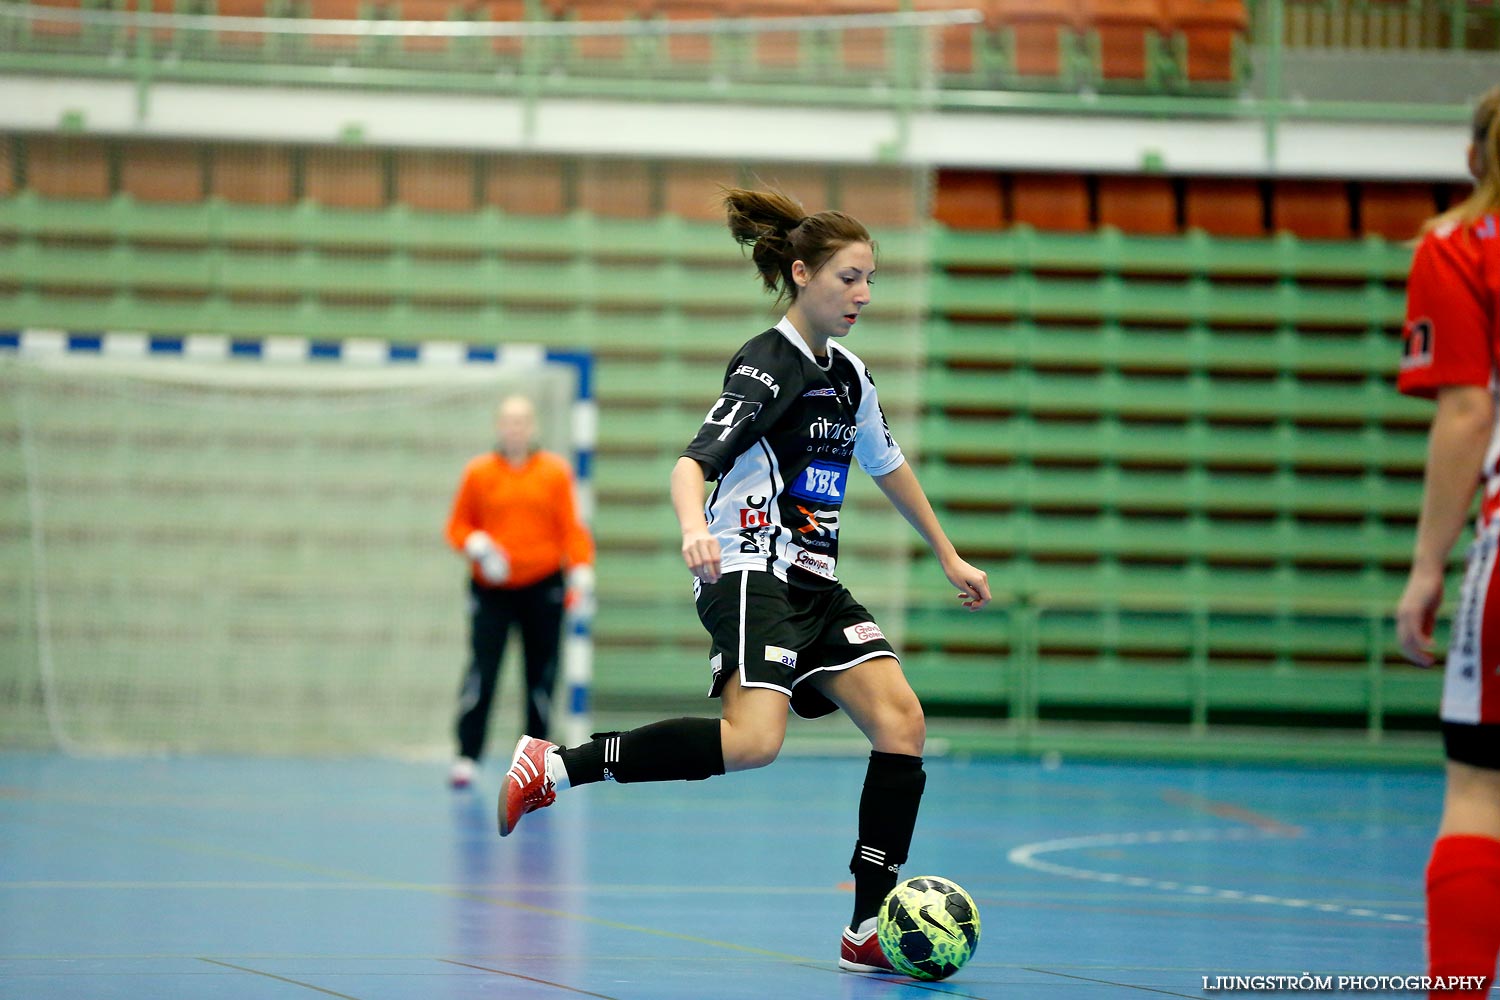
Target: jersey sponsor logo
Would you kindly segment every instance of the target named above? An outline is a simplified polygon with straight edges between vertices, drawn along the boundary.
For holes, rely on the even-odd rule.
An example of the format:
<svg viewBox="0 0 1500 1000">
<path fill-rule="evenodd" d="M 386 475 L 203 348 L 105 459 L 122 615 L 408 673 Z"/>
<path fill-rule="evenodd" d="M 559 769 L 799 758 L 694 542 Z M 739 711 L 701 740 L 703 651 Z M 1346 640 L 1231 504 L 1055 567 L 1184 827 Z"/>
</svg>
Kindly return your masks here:
<svg viewBox="0 0 1500 1000">
<path fill-rule="evenodd" d="M 739 553 L 766 556 L 770 556 L 770 541 L 767 529 L 773 527 L 768 510 L 769 497 L 751 495 L 744 498 L 745 507 L 740 509 L 740 526 L 737 532 L 740 542 Z"/>
<path fill-rule="evenodd" d="M 739 553 L 748 555 L 769 556 L 771 551 L 769 533 L 767 528 L 741 528 L 737 533 L 740 540 Z"/>
<path fill-rule="evenodd" d="M 806 519 L 804 524 L 797 529 L 798 533 L 806 536 L 810 535 L 819 538 L 837 538 L 840 514 L 840 510 L 829 510 L 809 509 L 799 504 L 795 509 Z"/>
<path fill-rule="evenodd" d="M 829 556 L 817 554 L 798 548 L 791 564 L 815 575 L 832 580 L 836 579 L 834 572 L 835 560 Z"/>
<path fill-rule="evenodd" d="M 747 421 L 753 421 L 760 412 L 762 403 L 747 400 L 727 393 L 719 398 L 711 408 L 704 421 L 706 427 L 710 425 L 724 428 L 717 438 L 720 442 L 725 441 L 738 425 Z"/>
<path fill-rule="evenodd" d="M 786 666 L 794 668 L 797 664 L 798 652 L 773 645 L 766 645 L 765 650 L 765 657 L 767 661 L 780 663 Z"/>
<path fill-rule="evenodd" d="M 852 443 L 857 438 L 857 428 L 853 425 L 837 420 L 826 418 L 820 418 L 810 423 L 808 432 L 810 437 L 814 439 L 838 441 L 847 444 Z"/>
<path fill-rule="evenodd" d="M 1403 353 L 1400 364 L 1401 370 L 1431 366 L 1433 359 L 1433 347 L 1434 325 L 1428 317 L 1423 317 L 1406 322 L 1403 331 Z"/>
<path fill-rule="evenodd" d="M 843 633 L 847 641 L 854 644 L 861 644 L 884 639 L 883 633 L 876 623 L 870 621 L 849 626 L 844 629 Z"/>
<path fill-rule="evenodd" d="M 831 387 L 818 388 L 807 391 L 803 394 L 803 398 L 828 397 L 836 397 L 840 395 L 839 390 Z"/>
<path fill-rule="evenodd" d="M 779 397 L 780 386 L 771 375 L 751 365 L 741 364 L 732 375 L 743 375 L 762 383 L 770 389 L 774 397 Z"/>
<path fill-rule="evenodd" d="M 836 505 L 842 503 L 848 470 L 848 465 L 837 465 L 821 462 L 811 462 L 797 478 L 789 493 L 801 499 Z"/>
</svg>

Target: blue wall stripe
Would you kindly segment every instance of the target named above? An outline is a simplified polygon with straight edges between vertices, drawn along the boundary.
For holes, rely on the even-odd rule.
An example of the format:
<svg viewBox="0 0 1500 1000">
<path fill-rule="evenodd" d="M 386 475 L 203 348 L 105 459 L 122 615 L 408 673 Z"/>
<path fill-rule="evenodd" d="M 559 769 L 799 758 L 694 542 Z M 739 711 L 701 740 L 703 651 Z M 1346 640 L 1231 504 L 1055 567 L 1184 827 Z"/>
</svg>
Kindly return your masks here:
<svg viewBox="0 0 1500 1000">
<path fill-rule="evenodd" d="M 183 353 L 185 346 L 185 338 L 178 336 L 159 336 L 153 335 L 149 340 L 149 351 L 153 353 L 162 353 L 179 354 Z"/>
<path fill-rule="evenodd" d="M 67 347 L 68 351 L 87 352 L 101 352 L 103 345 L 103 336 L 97 333 L 69 333 L 67 339 Z"/>
</svg>

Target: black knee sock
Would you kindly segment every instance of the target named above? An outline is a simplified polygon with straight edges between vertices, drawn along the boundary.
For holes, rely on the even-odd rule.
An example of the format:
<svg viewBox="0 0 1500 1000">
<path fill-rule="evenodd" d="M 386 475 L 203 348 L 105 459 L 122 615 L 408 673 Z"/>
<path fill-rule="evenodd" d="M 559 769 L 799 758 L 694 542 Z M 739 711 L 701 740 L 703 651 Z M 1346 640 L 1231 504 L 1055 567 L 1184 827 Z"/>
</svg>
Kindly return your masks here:
<svg viewBox="0 0 1500 1000">
<path fill-rule="evenodd" d="M 589 743 L 559 752 L 572 786 L 603 780 L 612 780 L 620 783 L 677 780 L 700 780 L 725 773 L 719 719 L 681 718 L 654 723 L 631 731 L 595 734 Z"/>
<path fill-rule="evenodd" d="M 850 928 L 856 930 L 863 921 L 877 914 L 880 904 L 897 883 L 900 866 L 906 861 L 925 783 L 921 757 L 872 751 L 859 807 L 858 838 L 849 868 L 855 877 L 855 902 Z"/>
</svg>

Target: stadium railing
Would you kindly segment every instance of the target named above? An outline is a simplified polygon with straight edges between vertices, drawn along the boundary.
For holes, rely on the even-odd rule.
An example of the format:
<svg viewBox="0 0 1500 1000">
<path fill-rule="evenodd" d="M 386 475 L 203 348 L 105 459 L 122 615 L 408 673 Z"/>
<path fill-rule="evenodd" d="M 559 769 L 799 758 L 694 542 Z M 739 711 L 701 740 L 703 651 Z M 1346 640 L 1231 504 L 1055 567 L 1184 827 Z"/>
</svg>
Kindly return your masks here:
<svg viewBox="0 0 1500 1000">
<path fill-rule="evenodd" d="M 617 93 L 626 81 L 641 84 L 640 96 L 739 99 L 759 93 L 779 100 L 903 104 L 935 78 L 943 91 L 988 90 L 1231 97 L 1251 85 L 1251 48 L 1299 51 L 1328 47 L 1435 52 L 1492 51 L 1500 47 L 1500 20 L 1490 4 L 1452 0 L 1370 3 L 1365 0 L 1011 0 L 853 0 L 825 6 L 826 16 L 810 19 L 788 0 L 570 0 L 494 0 L 473 4 L 417 0 L 163 0 L 137 7 L 126 0 L 62 0 L 44 4 L 0 3 L 0 68 L 135 77 L 146 87 L 155 81 L 273 82 L 462 89 L 533 94 Z M 1284 103 L 1279 85 L 1272 79 L 1256 82 L 1270 115 L 1317 113 L 1304 102 Z M 787 85 L 819 82 L 818 93 Z M 1261 73 L 1274 79 L 1281 69 L 1268 63 Z"/>
</svg>

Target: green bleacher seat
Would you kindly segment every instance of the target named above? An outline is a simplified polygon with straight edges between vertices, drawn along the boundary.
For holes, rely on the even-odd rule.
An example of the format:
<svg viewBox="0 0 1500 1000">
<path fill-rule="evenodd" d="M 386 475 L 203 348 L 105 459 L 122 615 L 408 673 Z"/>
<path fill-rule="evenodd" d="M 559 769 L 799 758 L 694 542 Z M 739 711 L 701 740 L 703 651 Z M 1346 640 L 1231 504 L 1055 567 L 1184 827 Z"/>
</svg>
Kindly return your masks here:
<svg viewBox="0 0 1500 1000">
<path fill-rule="evenodd" d="M 1433 676 L 1403 673 L 1388 642 L 1372 650 L 1372 625 L 1399 593 L 1421 488 L 1430 405 L 1400 397 L 1392 389 L 1408 247 L 1376 239 L 1315 243 L 1284 236 L 1265 239 L 1046 233 L 1019 226 L 996 232 L 932 229 L 884 232 L 875 307 L 848 345 L 873 365 L 887 412 L 957 547 L 989 573 L 998 605 L 981 616 L 961 611 L 924 546 L 867 481 L 847 508 L 849 584 L 905 644 L 908 672 L 924 697 L 989 716 L 1049 711 L 1167 709 L 1203 720 L 1225 712 L 1427 713 L 1436 697 Z M 698 697 L 706 651 L 666 494 L 668 471 L 699 425 L 735 346 L 775 320 L 769 302 L 719 223 L 602 218 L 580 212 L 553 216 L 333 209 L 308 201 L 288 206 L 46 200 L 26 192 L 0 199 L 0 327 L 103 330 L 536 343 L 594 351 L 600 417 L 596 460 L 601 611 L 594 631 L 601 698 Z M 246 524 L 265 514 L 245 498 Z M 87 513 L 69 499 L 59 515 Z"/>
</svg>

